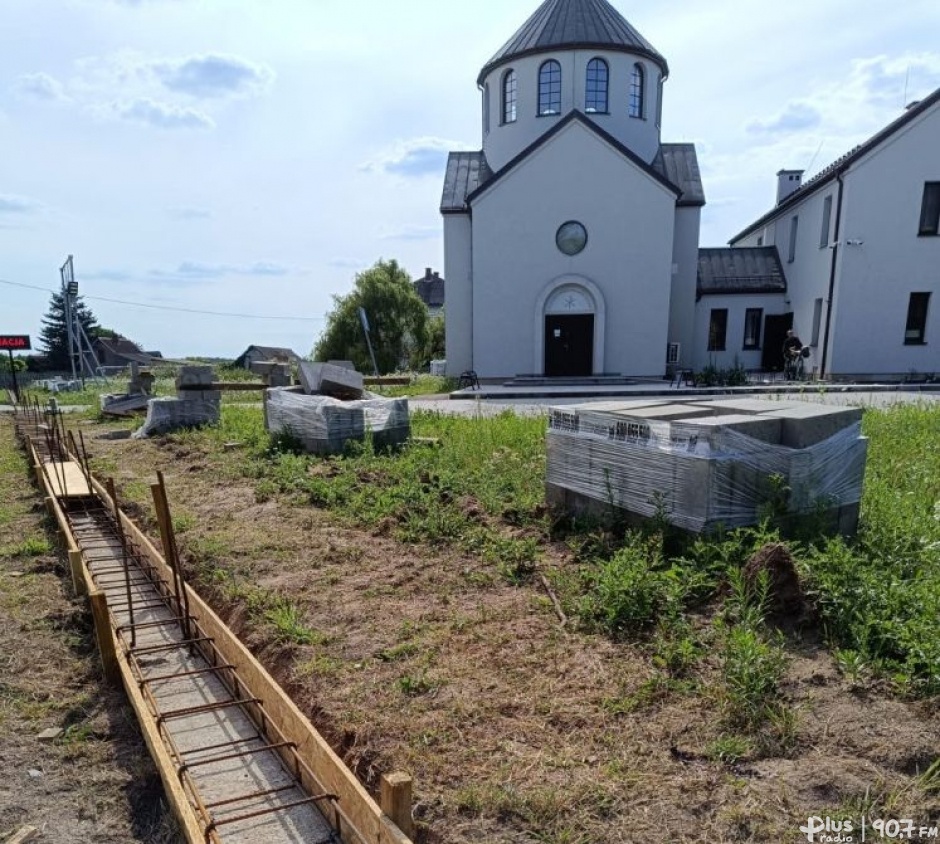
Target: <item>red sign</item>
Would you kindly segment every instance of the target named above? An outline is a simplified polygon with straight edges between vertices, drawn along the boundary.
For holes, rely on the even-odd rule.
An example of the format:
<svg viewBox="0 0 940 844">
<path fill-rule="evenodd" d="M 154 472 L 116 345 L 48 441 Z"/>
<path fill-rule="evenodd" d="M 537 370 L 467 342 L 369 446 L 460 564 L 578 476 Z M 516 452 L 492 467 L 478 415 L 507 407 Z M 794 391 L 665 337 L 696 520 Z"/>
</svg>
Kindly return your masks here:
<svg viewBox="0 0 940 844">
<path fill-rule="evenodd" d="M 26 335 L 0 335 L 0 350 L 19 350 L 17 351 L 31 350 L 30 336 Z"/>
</svg>

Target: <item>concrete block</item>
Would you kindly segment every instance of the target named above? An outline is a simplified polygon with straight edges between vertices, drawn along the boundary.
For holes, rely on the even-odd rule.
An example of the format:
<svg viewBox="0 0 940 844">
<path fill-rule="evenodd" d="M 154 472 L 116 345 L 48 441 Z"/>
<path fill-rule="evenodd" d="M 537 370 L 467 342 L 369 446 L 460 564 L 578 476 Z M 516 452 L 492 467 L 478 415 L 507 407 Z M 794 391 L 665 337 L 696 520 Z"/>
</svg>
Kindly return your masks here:
<svg viewBox="0 0 940 844">
<path fill-rule="evenodd" d="M 304 361 L 299 364 L 299 375 L 301 383 L 308 394 L 314 394 L 321 393 L 345 400 L 357 400 L 362 398 L 364 393 L 363 377 L 360 373 L 334 365 L 323 363 L 313 363 Z"/>
<path fill-rule="evenodd" d="M 780 444 L 797 449 L 808 448 L 833 436 L 848 427 L 861 421 L 863 412 L 861 408 L 840 408 L 804 403 L 799 403 L 787 409 L 772 412 L 765 415 L 779 417 L 782 421 Z"/>
<path fill-rule="evenodd" d="M 178 391 L 181 387 L 200 385 L 207 385 L 213 383 L 214 379 L 214 369 L 210 366 L 201 366 L 183 366 L 180 370 L 175 382 Z"/>
<path fill-rule="evenodd" d="M 221 391 L 203 390 L 197 390 L 187 389 L 180 392 L 178 398 L 182 401 L 221 402 Z"/>
<path fill-rule="evenodd" d="M 731 414 L 761 414 L 773 411 L 785 410 L 791 406 L 792 402 L 769 399 L 749 398 L 734 398 L 730 399 L 703 399 L 688 403 L 691 406 L 712 408 L 716 415 Z"/>
<path fill-rule="evenodd" d="M 683 434 L 697 433 L 701 439 L 708 442 L 713 449 L 718 449 L 726 445 L 726 438 L 722 437 L 723 432 L 729 430 L 737 432 L 769 444 L 778 444 L 781 440 L 781 418 L 773 416 L 760 416 L 741 414 L 731 414 L 722 416 L 712 416 L 704 418 L 695 418 L 681 421 L 681 426 L 676 424 L 677 431 L 681 427 Z"/>
<path fill-rule="evenodd" d="M 683 404 L 664 404 L 659 406 L 643 407 L 627 409 L 619 409 L 611 412 L 614 416 L 651 420 L 659 420 L 664 421 L 701 418 L 712 416 L 714 412 L 710 409 Z"/>
</svg>

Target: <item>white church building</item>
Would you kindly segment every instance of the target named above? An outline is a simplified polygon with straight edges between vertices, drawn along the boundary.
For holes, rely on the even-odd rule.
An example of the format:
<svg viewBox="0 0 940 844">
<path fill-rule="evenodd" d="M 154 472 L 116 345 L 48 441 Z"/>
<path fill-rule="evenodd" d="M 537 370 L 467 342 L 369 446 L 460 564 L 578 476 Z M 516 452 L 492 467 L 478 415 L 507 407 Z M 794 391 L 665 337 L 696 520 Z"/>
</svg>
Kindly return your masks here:
<svg viewBox="0 0 940 844">
<path fill-rule="evenodd" d="M 444 222 L 447 373 L 471 370 L 488 379 L 528 375 L 568 378 L 608 375 L 659 378 L 673 366 L 700 369 L 709 364 L 769 370 L 780 369 L 782 339 L 791 326 L 814 351 L 810 366 L 830 378 L 903 377 L 911 372 L 940 374 L 940 236 L 940 90 L 912 108 L 875 137 L 803 185 L 800 171 L 780 171 L 777 207 L 734 238 L 728 248 L 699 249 L 700 214 L 705 200 L 694 144 L 663 143 L 660 130 L 667 61 L 607 0 L 547 0 L 481 70 L 483 149 L 449 155 L 441 205 Z"/>
</svg>

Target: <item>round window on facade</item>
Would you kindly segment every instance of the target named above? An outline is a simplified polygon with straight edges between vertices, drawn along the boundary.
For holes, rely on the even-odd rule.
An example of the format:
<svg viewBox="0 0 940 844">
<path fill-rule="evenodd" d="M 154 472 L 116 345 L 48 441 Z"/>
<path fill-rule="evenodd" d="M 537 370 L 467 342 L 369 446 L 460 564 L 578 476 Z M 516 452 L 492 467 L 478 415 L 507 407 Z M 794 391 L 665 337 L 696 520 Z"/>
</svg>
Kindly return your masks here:
<svg viewBox="0 0 940 844">
<path fill-rule="evenodd" d="M 563 253 L 570 256 L 576 255 L 582 251 L 586 245 L 588 236 L 585 228 L 580 222 L 574 221 L 570 221 L 561 225 L 556 234 L 556 244 L 559 250 Z"/>
</svg>

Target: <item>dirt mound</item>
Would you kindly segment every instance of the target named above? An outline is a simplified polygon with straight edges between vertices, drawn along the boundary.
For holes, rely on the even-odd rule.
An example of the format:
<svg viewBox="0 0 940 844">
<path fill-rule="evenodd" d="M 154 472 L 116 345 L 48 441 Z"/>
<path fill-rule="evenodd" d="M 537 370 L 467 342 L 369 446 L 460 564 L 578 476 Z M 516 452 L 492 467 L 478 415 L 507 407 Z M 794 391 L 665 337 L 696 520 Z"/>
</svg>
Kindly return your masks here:
<svg viewBox="0 0 940 844">
<path fill-rule="evenodd" d="M 753 595 L 759 593 L 761 573 L 766 571 L 768 579 L 767 610 L 768 620 L 774 623 L 793 622 L 803 620 L 808 613 L 809 604 L 801 583 L 792 555 L 788 547 L 782 543 L 768 543 L 759 549 L 748 561 L 744 569 L 744 576 L 749 592 Z"/>
</svg>

